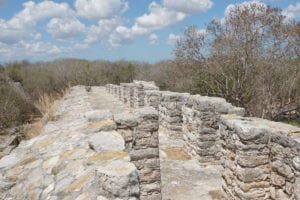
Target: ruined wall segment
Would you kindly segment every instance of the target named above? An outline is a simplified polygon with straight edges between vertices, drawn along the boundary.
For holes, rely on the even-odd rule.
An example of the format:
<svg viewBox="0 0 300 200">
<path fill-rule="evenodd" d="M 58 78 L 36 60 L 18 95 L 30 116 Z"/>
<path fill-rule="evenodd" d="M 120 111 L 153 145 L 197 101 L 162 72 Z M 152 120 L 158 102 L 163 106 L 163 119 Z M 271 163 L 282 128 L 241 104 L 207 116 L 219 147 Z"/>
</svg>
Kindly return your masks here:
<svg viewBox="0 0 300 200">
<path fill-rule="evenodd" d="M 126 150 L 129 154 L 132 162 L 134 163 L 138 170 L 139 177 L 140 183 L 140 200 L 148 200 L 152 199 L 155 200 L 161 199 L 161 181 L 160 172 L 159 149 L 158 130 L 159 126 L 158 121 L 158 112 L 154 108 L 150 107 L 145 107 L 138 109 L 133 113 L 126 112 L 124 113 L 117 114 L 113 117 L 117 124 L 117 131 L 124 137 L 125 141 Z"/>
<path fill-rule="evenodd" d="M 162 92 L 158 90 L 145 90 L 145 95 L 144 99 L 145 103 L 145 106 L 149 106 L 154 107 L 158 112 L 160 103 L 161 100 Z"/>
<path fill-rule="evenodd" d="M 185 101 L 188 99 L 189 95 L 188 93 L 179 93 L 166 91 L 161 93 L 161 101 L 159 105 L 159 109 L 160 125 L 165 128 L 174 131 L 182 131 L 182 125 L 183 121 L 182 112 L 182 107 Z"/>
<path fill-rule="evenodd" d="M 229 200 L 267 199 L 272 200 L 300 200 L 300 129 L 296 127 L 261 119 L 241 117 L 246 113 L 244 109 L 233 106 L 224 99 L 220 98 L 165 91 L 159 91 L 155 84 L 142 81 L 134 81 L 134 83 L 122 84 L 123 90 L 123 99 L 127 96 L 127 103 L 138 110 L 146 106 L 153 107 L 151 112 L 148 107 L 143 111 L 137 111 L 133 113 L 127 113 L 122 116 L 115 116 L 118 131 L 125 139 L 126 150 L 130 155 L 138 170 L 140 182 L 141 199 L 160 199 L 160 181 L 158 136 L 157 132 L 158 128 L 174 133 L 179 137 L 183 138 L 187 149 L 201 164 L 221 164 L 223 168 L 222 174 L 224 199 Z M 108 90 L 113 90 L 114 95 L 117 85 L 108 86 Z M 158 115 L 154 114 L 158 109 Z"/>
<path fill-rule="evenodd" d="M 238 108 L 233 106 L 222 98 L 202 96 L 198 95 L 192 95 L 188 98 L 187 98 L 182 107 L 183 119 L 183 133 L 186 146 L 189 151 L 192 155 L 198 159 L 201 164 L 218 164 L 221 156 L 221 151 L 219 130 L 220 114 L 226 114 L 233 113 L 241 115 L 245 114 L 243 108 Z"/>
<path fill-rule="evenodd" d="M 145 91 L 150 90 L 159 90 L 159 89 L 155 84 L 154 82 L 150 82 L 140 81 L 134 80 L 134 89 L 133 93 L 134 99 L 134 108 L 140 108 L 145 106 Z"/>
<path fill-rule="evenodd" d="M 272 122 L 266 120 L 255 118 L 244 118 L 232 115 L 228 115 L 221 118 L 222 123 L 220 127 L 220 132 L 223 143 L 223 156 L 222 163 L 224 170 L 222 175 L 223 181 L 223 190 L 227 199 L 232 199 L 236 200 L 245 199 L 276 199 L 285 200 L 300 199 L 299 170 L 300 143 L 297 142 L 297 137 L 300 138 L 299 133 L 300 129 L 295 127 L 280 123 Z"/>
</svg>

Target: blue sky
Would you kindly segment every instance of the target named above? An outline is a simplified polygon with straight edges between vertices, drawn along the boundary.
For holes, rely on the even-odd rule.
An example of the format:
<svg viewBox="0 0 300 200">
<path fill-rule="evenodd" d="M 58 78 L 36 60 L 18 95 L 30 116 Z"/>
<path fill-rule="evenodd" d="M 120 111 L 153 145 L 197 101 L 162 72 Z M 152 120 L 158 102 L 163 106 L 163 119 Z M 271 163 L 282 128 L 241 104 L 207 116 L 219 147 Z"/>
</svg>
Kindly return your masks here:
<svg viewBox="0 0 300 200">
<path fill-rule="evenodd" d="M 145 61 L 153 63 L 165 59 L 171 59 L 175 42 L 179 39 L 182 32 L 188 25 L 196 25 L 201 33 L 206 24 L 213 19 L 223 19 L 226 8 L 243 3 L 259 3 L 281 8 L 284 15 L 291 19 L 300 20 L 300 1 L 292 0 L 233 1 L 229 0 L 159 0 L 155 1 L 147 0 L 47 0 L 33 0 L 29 1 L 21 0 L 0 0 L 0 63 L 26 59 L 31 61 L 50 60 L 61 58 L 80 58 L 92 60 L 104 59 L 109 60 L 118 60 L 123 59 Z"/>
</svg>

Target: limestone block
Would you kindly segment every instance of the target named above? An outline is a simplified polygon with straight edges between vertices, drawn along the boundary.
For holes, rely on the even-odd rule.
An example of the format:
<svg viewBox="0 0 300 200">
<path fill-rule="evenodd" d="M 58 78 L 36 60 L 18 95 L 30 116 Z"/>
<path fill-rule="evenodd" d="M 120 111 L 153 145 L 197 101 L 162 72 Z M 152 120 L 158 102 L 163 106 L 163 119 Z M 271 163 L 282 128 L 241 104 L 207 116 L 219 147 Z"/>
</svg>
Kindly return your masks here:
<svg viewBox="0 0 300 200">
<path fill-rule="evenodd" d="M 137 126 L 138 122 L 137 116 L 132 113 L 128 112 L 122 112 L 124 113 L 119 113 L 114 115 L 114 119 L 117 124 L 118 129 L 120 128 L 124 128 L 129 127 L 127 128 L 132 128 Z"/>
<path fill-rule="evenodd" d="M 103 120 L 112 119 L 112 114 L 110 110 L 91 110 L 93 111 L 89 111 L 85 113 L 84 112 L 84 117 L 88 119 L 87 120 L 91 122 L 95 121 L 99 121 Z"/>
<path fill-rule="evenodd" d="M 117 127 L 116 123 L 112 120 L 100 120 L 102 121 L 98 121 L 90 122 L 88 125 L 88 131 L 92 132 L 96 133 L 94 132 L 107 131 L 111 131 L 116 129 Z"/>
<path fill-rule="evenodd" d="M 96 168 L 97 180 L 97 185 L 101 193 L 109 199 L 116 198 L 134 197 L 139 198 L 139 187 L 138 174 L 135 166 L 131 163 L 125 162 L 121 160 L 114 160 L 108 165 L 104 166 L 100 166 Z"/>
<path fill-rule="evenodd" d="M 114 131 L 111 131 L 107 132 L 104 131 L 89 135 L 88 140 L 90 146 L 97 152 L 116 151 L 123 151 L 125 148 L 125 143 L 123 138 L 118 132 Z"/>
<path fill-rule="evenodd" d="M 130 157 L 132 161 L 140 160 L 142 159 L 146 159 L 157 158 L 159 154 L 158 148 L 149 148 L 145 149 L 140 149 L 132 150 L 130 153 Z"/>
</svg>

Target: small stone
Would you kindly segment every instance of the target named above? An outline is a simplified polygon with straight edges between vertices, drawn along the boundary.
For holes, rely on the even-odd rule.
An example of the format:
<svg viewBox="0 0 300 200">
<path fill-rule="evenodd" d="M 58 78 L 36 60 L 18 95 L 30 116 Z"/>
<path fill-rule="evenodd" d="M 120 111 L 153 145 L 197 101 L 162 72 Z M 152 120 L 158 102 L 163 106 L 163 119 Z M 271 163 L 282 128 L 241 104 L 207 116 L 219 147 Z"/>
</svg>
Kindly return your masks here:
<svg viewBox="0 0 300 200">
<path fill-rule="evenodd" d="M 7 176 L 11 176 L 20 174 L 22 172 L 23 168 L 22 166 L 19 166 L 15 167 L 4 172 L 6 173 L 3 175 Z"/>
<path fill-rule="evenodd" d="M 87 151 L 86 149 L 71 149 L 73 150 L 69 150 L 63 153 L 61 156 L 62 157 L 61 160 L 69 160 L 82 158 L 86 155 Z"/>
<path fill-rule="evenodd" d="M 54 156 L 56 157 L 53 157 L 49 159 L 43 163 L 43 169 L 49 169 L 50 168 L 51 169 L 57 164 L 59 160 L 59 156 Z"/>
<path fill-rule="evenodd" d="M 101 196 L 97 196 L 97 200 L 109 200 L 105 197 Z"/>
<path fill-rule="evenodd" d="M 290 200 L 290 197 L 285 193 L 284 192 L 282 189 L 278 189 L 277 191 L 276 189 L 276 199 L 285 200 Z"/>
<path fill-rule="evenodd" d="M 299 200 L 300 198 L 300 177 L 297 177 L 294 184 L 293 183 L 295 198 L 296 196 L 296 200 Z"/>
<path fill-rule="evenodd" d="M 32 191 L 29 191 L 28 196 L 28 200 L 39 200 L 40 194 L 41 194 L 41 190 L 40 189 L 36 189 Z"/>
<path fill-rule="evenodd" d="M 18 196 L 16 195 L 20 193 L 20 191 L 24 191 L 22 190 L 24 187 L 25 186 L 21 183 L 18 183 L 20 184 L 17 184 L 13 187 L 10 189 L 9 193 L 14 196 Z"/>
<path fill-rule="evenodd" d="M 45 139 L 47 140 L 43 140 L 36 143 L 35 146 L 37 148 L 43 148 L 48 146 L 54 143 L 55 141 L 52 139 Z"/>
<path fill-rule="evenodd" d="M 93 149 L 94 150 L 97 152 L 114 151 L 123 151 L 125 148 L 125 143 L 123 138 L 118 132 L 114 131 L 108 131 L 110 132 L 103 131 L 89 136 L 89 140 L 88 138 L 89 143 Z"/>
<path fill-rule="evenodd" d="M 2 168 L 6 168 L 6 169 L 11 167 L 15 165 L 19 162 L 20 159 L 18 155 L 14 154 L 9 154 L 11 155 L 3 156 L 5 157 L 1 158 L 0 163 L 0 169 Z"/>
<path fill-rule="evenodd" d="M 53 191 L 55 185 L 54 184 L 53 182 L 52 184 L 51 184 L 46 188 L 43 190 L 42 194 L 41 198 L 42 196 L 42 199 L 46 199 L 46 198 L 50 193 L 51 192 Z"/>
<path fill-rule="evenodd" d="M 100 192 L 108 193 L 112 196 L 121 198 L 124 197 L 136 196 L 139 195 L 139 184 L 137 171 L 135 166 L 131 163 L 129 163 L 123 160 L 115 160 L 104 166 L 100 166 L 96 168 L 97 178 L 97 183 L 99 186 Z"/>
<path fill-rule="evenodd" d="M 89 173 L 81 177 L 77 180 L 75 181 L 64 190 L 65 193 L 76 191 L 80 191 L 87 183 L 91 182 L 92 178 L 94 177 L 94 173 L 92 172 Z"/>
<path fill-rule="evenodd" d="M 300 173 L 300 156 L 297 156 L 293 158 L 293 165 L 297 171 L 298 170 Z"/>
<path fill-rule="evenodd" d="M 27 158 L 21 161 L 21 162 L 18 164 L 22 166 L 27 165 L 31 163 L 36 161 L 38 159 L 35 157 L 30 157 L 28 158 Z"/>
<path fill-rule="evenodd" d="M 90 193 L 84 193 L 80 195 L 74 200 L 91 200 L 91 196 Z"/>
<path fill-rule="evenodd" d="M 276 162 L 272 162 L 272 169 L 277 172 L 281 175 L 289 179 L 293 178 L 294 174 L 292 170 L 289 166 L 282 162 L 278 160 L 274 161 Z"/>
<path fill-rule="evenodd" d="M 271 179 L 271 183 L 276 186 L 283 186 L 285 183 L 285 178 L 273 172 L 272 172 L 270 177 Z"/>
<path fill-rule="evenodd" d="M 95 162 L 99 161 L 108 160 L 119 158 L 123 158 L 128 157 L 128 153 L 127 153 L 123 151 L 115 151 L 111 152 L 99 153 L 93 155 L 89 157 L 88 156 L 88 161 L 91 162 Z"/>
<path fill-rule="evenodd" d="M 40 159 L 38 160 L 37 160 L 25 166 L 26 169 L 31 169 L 36 168 L 42 164 L 42 160 Z"/>
<path fill-rule="evenodd" d="M 84 117 L 88 119 L 89 122 L 98 121 L 110 119 L 114 118 L 112 116 L 112 114 L 110 110 L 94 110 L 92 111 L 86 112 L 84 115 Z"/>
<path fill-rule="evenodd" d="M 74 178 L 69 176 L 70 177 L 64 177 L 66 178 L 62 179 L 56 183 L 55 189 L 55 193 L 58 193 L 65 190 L 74 180 Z"/>
</svg>

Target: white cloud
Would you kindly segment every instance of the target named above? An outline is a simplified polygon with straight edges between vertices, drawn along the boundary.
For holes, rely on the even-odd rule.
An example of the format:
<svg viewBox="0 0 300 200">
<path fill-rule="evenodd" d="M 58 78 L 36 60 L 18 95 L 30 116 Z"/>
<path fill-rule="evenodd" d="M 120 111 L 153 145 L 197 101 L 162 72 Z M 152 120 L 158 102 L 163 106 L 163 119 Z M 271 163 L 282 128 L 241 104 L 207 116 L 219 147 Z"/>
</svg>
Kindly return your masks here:
<svg viewBox="0 0 300 200">
<path fill-rule="evenodd" d="M 196 12 L 204 12 L 211 8 L 213 6 L 213 2 L 210 0 L 163 0 L 163 3 L 164 7 L 170 10 L 181 12 L 189 14 Z"/>
<path fill-rule="evenodd" d="M 177 42 L 178 41 L 182 38 L 178 35 L 176 35 L 172 33 L 170 34 L 169 35 L 167 40 L 167 44 L 172 45 L 176 44 Z"/>
<path fill-rule="evenodd" d="M 295 18 L 300 17 L 300 2 L 297 2 L 297 3 L 293 5 L 294 4 L 289 5 L 286 9 L 283 10 L 282 14 L 286 16 L 287 16 L 288 19 L 292 19 Z"/>
<path fill-rule="evenodd" d="M 185 19 L 191 14 L 195 12 L 202 12 L 206 11 L 211 8 L 213 4 L 211 0 L 163 0 L 162 4 L 159 4 L 154 1 L 151 2 L 148 8 L 149 11 L 150 12 L 136 18 L 133 26 L 129 28 L 122 27 L 118 30 L 113 31 L 113 32 L 110 36 L 109 42 L 110 42 L 112 46 L 118 46 L 129 43 L 133 41 L 135 37 L 143 35 L 147 35 L 152 33 L 156 30 L 162 29 L 168 27 L 174 26 Z M 126 33 L 124 34 L 120 32 Z"/>
<path fill-rule="evenodd" d="M 33 38 L 36 38 L 36 34 L 38 34 L 35 29 L 36 24 L 43 19 L 59 17 L 68 17 L 73 15 L 73 12 L 66 3 L 56 3 L 52 1 L 44 1 L 37 4 L 32 1 L 28 1 L 23 4 L 24 8 L 18 13 L 14 15 L 11 19 L 7 20 L 0 19 L 0 42 L 11 44 L 16 43 L 21 40 Z"/>
<path fill-rule="evenodd" d="M 126 11 L 128 8 L 128 3 L 122 0 L 76 0 L 75 3 L 75 7 L 77 11 L 78 15 L 88 19 L 97 20 L 98 20 L 111 17 L 118 14 L 118 13 Z"/>
<path fill-rule="evenodd" d="M 89 45 L 86 43 L 82 43 L 84 44 L 76 44 L 74 45 L 74 49 L 79 50 L 84 50 L 89 48 Z"/>
<path fill-rule="evenodd" d="M 109 43 L 114 47 L 120 46 L 125 44 L 129 44 L 133 42 L 134 36 L 132 33 L 132 30 L 126 27 L 122 26 L 118 26 L 109 37 Z"/>
<path fill-rule="evenodd" d="M 148 39 L 149 40 L 149 44 L 152 45 L 157 45 L 158 43 L 158 36 L 157 35 L 153 33 L 153 34 L 150 35 Z"/>
<path fill-rule="evenodd" d="M 170 26 L 172 26 L 183 20 L 187 16 L 185 13 L 173 11 L 166 8 L 154 2 L 152 2 L 149 7 L 149 9 L 150 13 L 137 18 L 136 20 L 136 24 L 141 27 L 148 28 L 154 30 Z"/>
<path fill-rule="evenodd" d="M 251 5 L 255 5 L 259 8 L 267 9 L 267 5 L 265 3 L 261 2 L 258 0 L 254 0 L 252 1 L 245 1 L 239 4 L 231 4 L 226 7 L 225 12 L 225 17 L 232 15 L 237 9 L 241 9 L 242 10 L 246 8 L 250 8 Z M 259 9 L 255 9 L 257 10 L 253 10 L 253 13 L 256 14 L 260 14 L 260 13 Z"/>
<path fill-rule="evenodd" d="M 9 44 L 1 43 L 0 41 L 0 53 L 7 57 L 10 57 L 14 59 L 20 58 L 26 56 L 36 56 L 38 55 L 43 56 L 48 55 L 46 56 L 52 55 L 56 55 L 62 52 L 63 50 L 55 45 L 52 44 L 39 41 L 37 42 L 33 42 L 31 41 L 29 42 L 22 40 L 17 43 L 13 44 Z M 18 52 L 17 54 L 15 53 Z"/>
<path fill-rule="evenodd" d="M 84 41 L 84 42 L 89 44 L 101 41 L 105 36 L 105 35 L 109 33 L 115 28 L 121 24 L 121 19 L 119 18 L 113 18 L 111 19 L 106 19 L 100 20 L 97 26 L 96 25 L 92 25 L 89 29 L 86 37 Z"/>
<path fill-rule="evenodd" d="M 260 9 L 267 9 L 267 5 L 264 3 L 258 0 L 254 0 L 250 1 L 245 1 L 241 3 L 235 4 L 229 4 L 225 9 L 224 13 L 224 17 L 220 19 L 221 24 L 224 24 L 227 18 L 234 15 L 234 13 L 238 10 L 242 11 L 242 10 L 246 8 L 250 8 L 250 6 L 255 5 L 256 5 L 256 9 L 251 9 L 255 15 L 257 15 L 261 14 Z"/>
<path fill-rule="evenodd" d="M 129 28 L 122 26 L 117 27 L 115 31 L 110 35 L 109 41 L 112 46 L 118 46 L 129 43 L 133 42 L 136 36 L 146 35 L 151 33 L 156 30 L 171 26 L 172 26 L 183 20 L 186 16 L 186 14 L 169 10 L 153 1 L 149 6 L 149 14 L 145 14 L 141 16 L 136 18 L 133 27 Z"/>
<path fill-rule="evenodd" d="M 200 29 L 196 32 L 200 35 L 206 35 L 207 33 L 206 29 Z"/>
<path fill-rule="evenodd" d="M 73 38 L 81 34 L 85 31 L 85 25 L 75 18 L 52 18 L 48 24 L 47 25 L 47 30 L 54 38 L 59 39 L 64 39 Z"/>
</svg>

